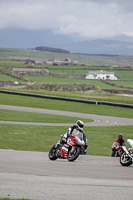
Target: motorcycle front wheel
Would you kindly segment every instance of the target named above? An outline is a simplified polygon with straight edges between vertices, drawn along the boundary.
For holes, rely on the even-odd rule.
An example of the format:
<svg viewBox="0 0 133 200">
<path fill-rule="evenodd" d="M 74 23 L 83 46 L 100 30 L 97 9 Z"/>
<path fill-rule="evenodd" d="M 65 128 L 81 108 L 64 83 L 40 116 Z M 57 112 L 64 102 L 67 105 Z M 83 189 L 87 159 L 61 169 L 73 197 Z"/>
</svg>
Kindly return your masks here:
<svg viewBox="0 0 133 200">
<path fill-rule="evenodd" d="M 132 164 L 132 160 L 125 152 L 121 155 L 120 160 L 120 164 L 123 166 L 130 166 Z"/>
<path fill-rule="evenodd" d="M 74 149 L 71 149 L 68 153 L 68 161 L 72 162 L 76 160 L 78 157 L 80 153 L 81 148 L 79 147 L 74 147 Z"/>
<path fill-rule="evenodd" d="M 50 150 L 48 156 L 50 160 L 55 160 L 59 157 L 56 156 L 56 149 L 54 145 Z"/>
<path fill-rule="evenodd" d="M 113 157 L 117 157 L 117 151 L 113 150 L 111 156 Z"/>
</svg>

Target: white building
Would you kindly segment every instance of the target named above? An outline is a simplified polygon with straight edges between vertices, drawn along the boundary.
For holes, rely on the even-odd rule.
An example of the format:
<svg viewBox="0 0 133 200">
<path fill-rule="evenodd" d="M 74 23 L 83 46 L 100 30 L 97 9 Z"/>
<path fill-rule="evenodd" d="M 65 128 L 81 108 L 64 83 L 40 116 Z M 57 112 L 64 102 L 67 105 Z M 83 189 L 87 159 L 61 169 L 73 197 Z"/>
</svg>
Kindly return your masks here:
<svg viewBox="0 0 133 200">
<path fill-rule="evenodd" d="M 100 70 L 102 71 L 89 71 L 89 73 L 85 75 L 87 76 L 84 78 L 88 79 L 92 79 L 99 80 L 99 79 L 106 80 L 118 80 L 118 79 L 114 74 L 114 72 L 108 72 L 104 71 Z"/>
</svg>

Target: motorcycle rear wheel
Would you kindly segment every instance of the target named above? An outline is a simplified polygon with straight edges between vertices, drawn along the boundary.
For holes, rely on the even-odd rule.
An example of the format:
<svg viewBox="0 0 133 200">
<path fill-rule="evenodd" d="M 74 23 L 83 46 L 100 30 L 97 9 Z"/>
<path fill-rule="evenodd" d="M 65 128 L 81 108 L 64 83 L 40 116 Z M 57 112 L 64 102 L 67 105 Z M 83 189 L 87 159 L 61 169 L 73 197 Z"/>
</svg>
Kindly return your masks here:
<svg viewBox="0 0 133 200">
<path fill-rule="evenodd" d="M 121 155 L 120 160 L 120 164 L 123 166 L 130 166 L 132 163 L 132 159 L 130 157 L 129 158 L 125 152 Z"/>
<path fill-rule="evenodd" d="M 48 156 L 50 160 L 55 160 L 59 157 L 56 156 L 56 150 L 54 145 L 50 150 Z"/>
<path fill-rule="evenodd" d="M 72 162 L 76 160 L 78 157 L 80 153 L 81 148 L 79 147 L 74 147 L 74 151 L 72 153 L 71 150 L 68 152 L 68 161 Z"/>
</svg>

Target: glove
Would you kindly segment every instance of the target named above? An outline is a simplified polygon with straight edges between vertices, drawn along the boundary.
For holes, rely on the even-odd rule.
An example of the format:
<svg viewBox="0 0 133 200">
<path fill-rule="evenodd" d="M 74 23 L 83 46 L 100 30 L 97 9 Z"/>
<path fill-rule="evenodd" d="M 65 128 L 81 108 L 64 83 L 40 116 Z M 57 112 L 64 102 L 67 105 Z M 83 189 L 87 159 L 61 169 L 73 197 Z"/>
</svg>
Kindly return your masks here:
<svg viewBox="0 0 133 200">
<path fill-rule="evenodd" d="M 62 140 L 64 142 L 66 142 L 66 139 L 63 135 Z"/>
</svg>

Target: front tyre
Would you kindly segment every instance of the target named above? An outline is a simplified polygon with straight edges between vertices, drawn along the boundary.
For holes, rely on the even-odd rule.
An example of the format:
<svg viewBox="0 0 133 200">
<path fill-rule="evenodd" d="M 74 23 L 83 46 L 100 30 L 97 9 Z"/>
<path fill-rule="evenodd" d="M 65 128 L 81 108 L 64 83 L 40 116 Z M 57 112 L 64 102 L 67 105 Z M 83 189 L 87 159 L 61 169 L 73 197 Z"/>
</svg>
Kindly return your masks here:
<svg viewBox="0 0 133 200">
<path fill-rule="evenodd" d="M 117 157 L 117 151 L 113 150 L 111 156 L 113 157 Z"/>
<path fill-rule="evenodd" d="M 78 157 L 80 153 L 81 148 L 79 147 L 73 147 L 68 153 L 68 161 L 72 162 L 76 160 Z"/>
<path fill-rule="evenodd" d="M 55 160 L 59 157 L 56 156 L 56 149 L 54 145 L 49 152 L 48 156 L 50 160 Z"/>
<path fill-rule="evenodd" d="M 132 160 L 125 152 L 121 155 L 120 160 L 120 164 L 123 166 L 130 166 L 132 164 Z"/>
</svg>

